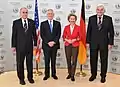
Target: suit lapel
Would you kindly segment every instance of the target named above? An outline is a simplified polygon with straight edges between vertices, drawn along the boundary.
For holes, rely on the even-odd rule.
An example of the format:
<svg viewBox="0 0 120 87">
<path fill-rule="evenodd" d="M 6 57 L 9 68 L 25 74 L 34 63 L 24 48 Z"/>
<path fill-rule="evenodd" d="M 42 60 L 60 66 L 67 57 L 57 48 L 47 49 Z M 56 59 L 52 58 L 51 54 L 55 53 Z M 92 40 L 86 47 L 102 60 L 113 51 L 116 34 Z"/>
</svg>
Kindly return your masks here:
<svg viewBox="0 0 120 87">
<path fill-rule="evenodd" d="M 28 31 L 30 27 L 30 20 L 28 19 L 27 18 L 28 22 Z"/>
<path fill-rule="evenodd" d="M 98 28 L 97 19 L 97 15 L 95 15 L 95 20 L 94 18 L 95 22 L 95 26 L 97 30 Z"/>
<path fill-rule="evenodd" d="M 21 17 L 19 20 L 20 20 L 20 27 L 23 28 L 23 25 Z"/>
<path fill-rule="evenodd" d="M 72 35 L 70 29 L 70 24 L 68 27 L 68 32 L 71 36 Z"/>
<path fill-rule="evenodd" d="M 53 32 L 51 33 L 54 33 L 55 27 L 56 24 L 54 23 L 56 23 L 54 19 L 53 22 Z"/>
<path fill-rule="evenodd" d="M 50 26 L 48 20 L 46 22 L 46 29 L 48 29 L 48 30 L 51 35 Z"/>
<path fill-rule="evenodd" d="M 105 20 L 105 16 L 103 15 L 102 25 L 101 30 L 103 28 Z"/>
</svg>

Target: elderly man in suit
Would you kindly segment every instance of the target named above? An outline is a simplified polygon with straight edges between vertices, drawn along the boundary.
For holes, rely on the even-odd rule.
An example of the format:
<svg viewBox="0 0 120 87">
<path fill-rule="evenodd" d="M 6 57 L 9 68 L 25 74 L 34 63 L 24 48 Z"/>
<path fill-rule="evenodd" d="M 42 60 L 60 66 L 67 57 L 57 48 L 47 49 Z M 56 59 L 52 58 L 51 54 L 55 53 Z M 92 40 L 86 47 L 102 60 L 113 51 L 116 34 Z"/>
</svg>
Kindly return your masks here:
<svg viewBox="0 0 120 87">
<path fill-rule="evenodd" d="M 101 4 L 99 4 L 96 9 L 97 14 L 90 17 L 89 16 L 89 21 L 87 31 L 87 47 L 90 47 L 90 57 L 91 73 L 92 74 L 91 77 L 90 76 L 89 81 L 94 81 L 92 80 L 96 79 L 97 73 L 97 67 L 98 55 L 98 51 L 100 51 L 101 67 L 101 83 L 104 83 L 106 81 L 106 77 L 108 62 L 108 50 L 111 49 L 114 42 L 114 29 L 112 19 L 110 16 L 104 15 L 105 9 L 103 5 Z"/>
<path fill-rule="evenodd" d="M 22 85 L 25 85 L 24 76 L 24 60 L 26 56 L 27 75 L 28 80 L 30 83 L 34 83 L 33 76 L 33 41 L 34 43 L 34 48 L 36 48 L 37 44 L 37 39 L 35 25 L 33 20 L 28 18 L 28 12 L 27 8 L 24 7 L 20 9 L 20 16 L 22 16 L 18 19 L 13 21 L 12 32 L 12 49 L 15 50 L 16 50 L 16 54 L 17 68 L 17 74 L 20 81 L 21 86 Z"/>
<path fill-rule="evenodd" d="M 44 76 L 43 80 L 47 80 L 50 76 L 50 59 L 51 61 L 51 69 L 52 73 L 51 74 L 53 75 L 51 75 L 56 81 L 58 78 L 56 75 L 56 59 L 57 49 L 61 48 L 60 47 L 59 38 L 60 40 L 61 32 L 61 26 L 60 22 L 53 20 L 54 14 L 53 10 L 52 9 L 48 9 L 47 12 L 47 17 L 48 19 L 42 22 L 41 23 L 40 30 L 41 28 L 40 32 L 41 30 L 42 45 L 42 47 L 45 59 L 45 78 Z"/>
</svg>

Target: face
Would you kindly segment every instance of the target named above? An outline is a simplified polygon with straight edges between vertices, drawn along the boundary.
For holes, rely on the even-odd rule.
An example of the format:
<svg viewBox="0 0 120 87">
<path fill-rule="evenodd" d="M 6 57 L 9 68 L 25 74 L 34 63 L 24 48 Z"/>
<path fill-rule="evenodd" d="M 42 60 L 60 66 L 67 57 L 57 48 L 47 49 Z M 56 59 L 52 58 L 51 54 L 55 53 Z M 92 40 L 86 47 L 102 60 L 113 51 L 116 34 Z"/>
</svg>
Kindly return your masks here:
<svg viewBox="0 0 120 87">
<path fill-rule="evenodd" d="M 50 11 L 47 11 L 47 18 L 50 20 L 52 20 L 54 16 L 54 14 L 52 10 L 48 10 Z"/>
<path fill-rule="evenodd" d="M 100 6 L 102 7 L 97 7 L 96 11 L 98 16 L 102 16 L 104 13 L 104 7 Z"/>
<path fill-rule="evenodd" d="M 20 11 L 20 14 L 21 18 L 25 19 L 28 18 L 28 10 L 26 8 L 22 8 Z"/>
<path fill-rule="evenodd" d="M 75 16 L 70 16 L 69 20 L 70 24 L 75 24 L 76 21 Z"/>
</svg>

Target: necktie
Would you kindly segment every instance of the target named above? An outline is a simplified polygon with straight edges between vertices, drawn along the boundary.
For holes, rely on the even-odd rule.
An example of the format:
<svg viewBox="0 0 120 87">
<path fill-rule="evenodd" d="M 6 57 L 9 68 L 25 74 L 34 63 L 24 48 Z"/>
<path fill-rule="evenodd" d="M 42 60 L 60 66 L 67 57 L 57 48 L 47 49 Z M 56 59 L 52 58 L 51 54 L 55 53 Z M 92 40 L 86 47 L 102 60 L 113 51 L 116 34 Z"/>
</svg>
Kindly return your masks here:
<svg viewBox="0 0 120 87">
<path fill-rule="evenodd" d="M 50 30 L 52 34 L 52 21 L 50 21 L 50 25 L 49 23 L 50 27 Z"/>
<path fill-rule="evenodd" d="M 99 20 L 98 25 L 98 30 L 100 30 L 102 25 L 101 21 L 101 17 L 98 17 Z"/>
<path fill-rule="evenodd" d="M 24 26 L 25 32 L 26 32 L 28 28 L 27 29 L 27 24 L 25 19 L 24 21 Z"/>
</svg>

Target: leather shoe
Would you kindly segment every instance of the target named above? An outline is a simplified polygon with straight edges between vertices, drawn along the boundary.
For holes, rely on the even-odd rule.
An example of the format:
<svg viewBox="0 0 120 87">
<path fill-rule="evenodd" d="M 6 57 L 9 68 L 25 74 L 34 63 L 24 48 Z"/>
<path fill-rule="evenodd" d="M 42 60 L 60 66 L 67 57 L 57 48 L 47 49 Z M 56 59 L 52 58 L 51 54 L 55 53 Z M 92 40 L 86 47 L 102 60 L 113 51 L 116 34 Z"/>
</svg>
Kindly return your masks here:
<svg viewBox="0 0 120 87">
<path fill-rule="evenodd" d="M 91 76 L 89 79 L 89 81 L 94 81 L 96 78 L 96 76 Z"/>
<path fill-rule="evenodd" d="M 52 76 L 56 81 L 58 78 L 55 74 L 54 76 Z"/>
<path fill-rule="evenodd" d="M 102 77 L 101 79 L 101 83 L 105 83 L 106 81 L 105 77 Z"/>
<path fill-rule="evenodd" d="M 24 80 L 20 80 L 20 83 L 21 85 L 25 85 L 26 84 Z"/>
<path fill-rule="evenodd" d="M 34 83 L 34 80 L 32 79 L 28 79 L 29 83 Z"/>
<path fill-rule="evenodd" d="M 75 81 L 75 80 L 74 76 L 71 76 L 71 81 Z"/>
<path fill-rule="evenodd" d="M 45 80 L 46 80 L 50 77 L 46 76 L 42 79 Z"/>
<path fill-rule="evenodd" d="M 69 75 L 65 78 L 68 79 L 72 78 L 71 77 L 71 75 Z"/>
</svg>

